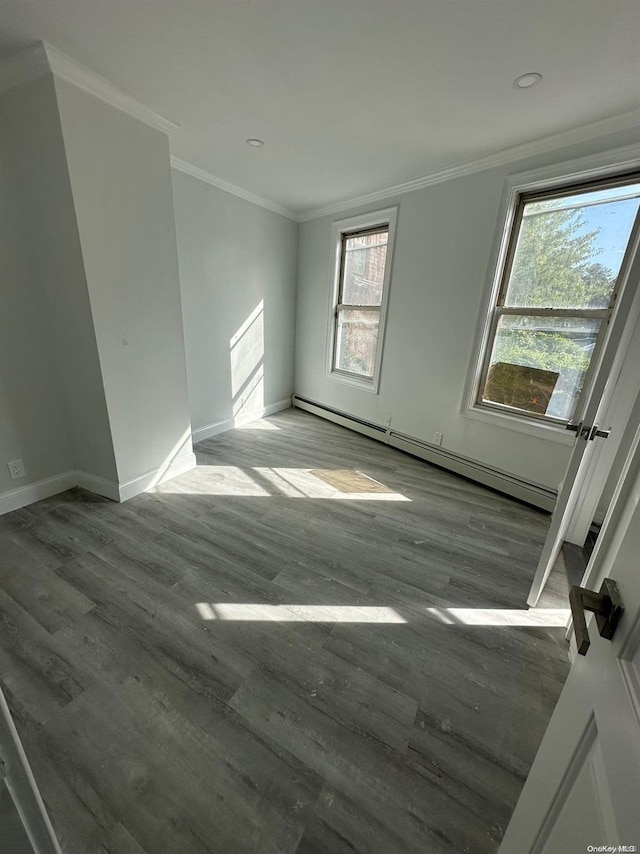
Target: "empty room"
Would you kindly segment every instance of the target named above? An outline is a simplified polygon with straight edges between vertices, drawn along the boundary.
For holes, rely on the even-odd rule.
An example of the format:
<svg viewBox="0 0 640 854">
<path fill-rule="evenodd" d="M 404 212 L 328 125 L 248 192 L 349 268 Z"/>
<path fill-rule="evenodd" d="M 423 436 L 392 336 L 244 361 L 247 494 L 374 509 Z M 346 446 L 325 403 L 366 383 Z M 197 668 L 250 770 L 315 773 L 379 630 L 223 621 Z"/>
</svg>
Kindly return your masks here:
<svg viewBox="0 0 640 854">
<path fill-rule="evenodd" d="M 0 854 L 581 854 L 588 851 L 637 851 L 640 844 L 640 57 L 640 5 L 634 0 L 452 0 L 109 0 L 0 0 Z"/>
</svg>

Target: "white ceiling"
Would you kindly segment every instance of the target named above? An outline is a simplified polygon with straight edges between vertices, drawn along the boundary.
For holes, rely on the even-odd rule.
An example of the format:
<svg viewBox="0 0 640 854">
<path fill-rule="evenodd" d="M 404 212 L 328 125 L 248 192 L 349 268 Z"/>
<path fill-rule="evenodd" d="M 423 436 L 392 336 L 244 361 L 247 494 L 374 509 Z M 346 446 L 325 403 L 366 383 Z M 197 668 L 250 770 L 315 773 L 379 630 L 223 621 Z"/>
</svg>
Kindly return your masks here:
<svg viewBox="0 0 640 854">
<path fill-rule="evenodd" d="M 640 107 L 640 0 L 0 0 L 0 57 L 4 57 L 43 39 L 181 126 L 171 133 L 171 153 L 227 181 L 299 213 L 360 195 L 513 146 Z M 531 90 L 514 90 L 512 80 L 526 71 L 542 72 L 543 82 Z M 253 149 L 244 143 L 249 136 L 266 140 L 263 148 Z"/>
</svg>

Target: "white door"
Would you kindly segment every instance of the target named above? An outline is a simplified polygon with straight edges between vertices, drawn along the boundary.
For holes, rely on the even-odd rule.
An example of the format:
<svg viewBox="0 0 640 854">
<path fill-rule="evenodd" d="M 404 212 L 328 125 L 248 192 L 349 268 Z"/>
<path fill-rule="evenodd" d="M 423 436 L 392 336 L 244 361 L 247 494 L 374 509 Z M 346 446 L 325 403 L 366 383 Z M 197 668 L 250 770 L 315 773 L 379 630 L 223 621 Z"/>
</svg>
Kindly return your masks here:
<svg viewBox="0 0 640 854">
<path fill-rule="evenodd" d="M 558 556 L 577 505 L 581 498 L 595 443 L 607 440 L 595 435 L 595 427 L 605 432 L 608 427 L 607 414 L 640 314 L 640 251 L 640 212 L 635 223 L 621 271 L 621 295 L 613 316 L 609 333 L 602 351 L 597 359 L 588 397 L 579 413 L 574 416 L 574 426 L 577 431 L 575 443 L 559 493 L 548 533 L 527 600 L 528 606 L 535 606 Z"/>
<path fill-rule="evenodd" d="M 499 854 L 583 854 L 590 851 L 640 852 L 640 433 L 639 429 L 603 528 L 607 545 L 592 556 L 598 564 L 589 568 L 597 591 L 604 576 L 616 581 L 625 609 L 612 641 L 600 637 L 593 614 L 587 621 L 591 645 L 584 657 L 577 654 L 502 843 Z"/>
</svg>

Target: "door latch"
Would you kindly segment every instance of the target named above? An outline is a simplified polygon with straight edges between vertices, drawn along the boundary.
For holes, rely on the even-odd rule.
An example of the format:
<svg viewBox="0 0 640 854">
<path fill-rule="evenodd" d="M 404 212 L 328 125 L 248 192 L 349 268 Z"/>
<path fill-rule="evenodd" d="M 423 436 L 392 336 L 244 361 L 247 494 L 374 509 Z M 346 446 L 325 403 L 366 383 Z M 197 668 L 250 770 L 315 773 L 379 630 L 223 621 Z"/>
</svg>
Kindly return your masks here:
<svg viewBox="0 0 640 854">
<path fill-rule="evenodd" d="M 590 641 L 586 621 L 586 609 L 595 613 L 599 634 L 606 639 L 612 639 L 624 610 L 624 606 L 615 581 L 607 578 L 603 580 L 599 594 L 576 585 L 571 587 L 569 594 L 569 601 L 572 614 L 577 650 L 580 655 L 586 655 L 590 645 Z"/>
</svg>

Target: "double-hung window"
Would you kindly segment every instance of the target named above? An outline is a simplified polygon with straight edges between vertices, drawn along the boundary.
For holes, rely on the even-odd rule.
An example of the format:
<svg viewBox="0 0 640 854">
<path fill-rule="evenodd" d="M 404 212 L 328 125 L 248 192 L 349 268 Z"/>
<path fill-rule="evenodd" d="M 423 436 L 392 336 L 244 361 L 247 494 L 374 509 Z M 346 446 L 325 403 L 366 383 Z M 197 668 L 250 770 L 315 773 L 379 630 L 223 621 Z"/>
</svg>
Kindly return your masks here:
<svg viewBox="0 0 640 854">
<path fill-rule="evenodd" d="M 629 176 L 541 192 L 522 193 L 518 197 L 502 269 L 498 292 L 492 307 L 476 392 L 475 406 L 531 419 L 562 425 L 571 420 L 587 381 L 594 354 L 600 345 L 616 300 L 622 264 L 627 254 L 640 203 L 640 175 Z"/>
<path fill-rule="evenodd" d="M 331 318 L 329 331 L 327 369 L 331 377 L 371 391 L 377 391 L 381 361 L 395 221 L 395 208 L 335 223 L 332 232 L 334 258 Z"/>
</svg>

